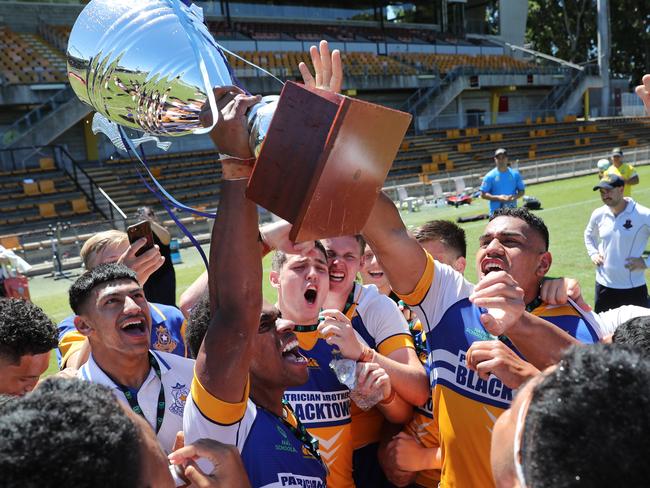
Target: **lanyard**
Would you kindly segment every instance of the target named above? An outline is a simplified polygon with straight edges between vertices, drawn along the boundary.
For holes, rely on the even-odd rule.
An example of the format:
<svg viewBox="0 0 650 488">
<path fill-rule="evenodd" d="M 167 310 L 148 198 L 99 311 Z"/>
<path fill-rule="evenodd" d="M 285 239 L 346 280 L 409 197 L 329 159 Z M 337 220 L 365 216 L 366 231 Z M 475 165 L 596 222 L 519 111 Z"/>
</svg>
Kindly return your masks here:
<svg viewBox="0 0 650 488">
<path fill-rule="evenodd" d="M 342 313 L 348 317 L 351 321 L 356 309 L 357 304 L 355 300 L 355 295 L 356 283 L 354 283 L 351 291 L 347 298 L 346 303 L 342 311 Z"/>
<path fill-rule="evenodd" d="M 160 381 L 160 388 L 157 405 L 156 420 L 155 433 L 158 434 L 163 422 L 165 411 L 165 402 L 164 387 L 162 382 L 160 366 L 154 357 L 152 353 L 149 353 L 149 361 L 157 376 Z M 115 384 L 125 396 L 130 406 L 135 413 L 142 416 L 144 419 L 144 414 L 137 400 L 130 389 L 120 384 Z"/>
<path fill-rule="evenodd" d="M 311 435 L 293 411 L 292 407 L 287 400 L 283 398 L 282 401 L 285 416 L 281 418 L 279 417 L 282 422 L 303 445 L 316 460 L 328 470 L 321 458 L 319 450 L 319 443 L 317 439 Z M 296 422 L 296 426 L 287 420 L 288 412 L 292 415 Z"/>
</svg>

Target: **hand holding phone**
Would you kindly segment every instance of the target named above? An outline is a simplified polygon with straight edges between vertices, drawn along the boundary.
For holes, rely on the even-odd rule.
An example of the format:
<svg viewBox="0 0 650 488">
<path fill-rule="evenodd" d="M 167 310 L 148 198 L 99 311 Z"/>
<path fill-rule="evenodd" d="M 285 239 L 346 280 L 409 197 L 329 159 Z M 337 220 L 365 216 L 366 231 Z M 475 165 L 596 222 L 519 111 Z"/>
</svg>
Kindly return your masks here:
<svg viewBox="0 0 650 488">
<path fill-rule="evenodd" d="M 153 235 L 151 226 L 151 222 L 147 220 L 144 220 L 127 228 L 127 233 L 129 241 L 132 244 L 142 238 L 146 238 L 145 244 L 136 252 L 135 256 L 137 257 L 141 255 L 145 252 L 154 247 Z"/>
</svg>

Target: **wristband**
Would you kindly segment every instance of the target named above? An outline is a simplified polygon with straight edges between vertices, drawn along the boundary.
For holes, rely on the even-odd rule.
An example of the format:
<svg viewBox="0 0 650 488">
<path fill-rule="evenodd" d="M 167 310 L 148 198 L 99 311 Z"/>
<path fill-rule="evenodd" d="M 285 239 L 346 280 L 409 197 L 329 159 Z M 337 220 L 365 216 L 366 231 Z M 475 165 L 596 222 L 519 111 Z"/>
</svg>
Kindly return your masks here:
<svg viewBox="0 0 650 488">
<path fill-rule="evenodd" d="M 391 388 L 391 391 L 388 397 L 385 399 L 379 402 L 379 404 L 386 405 L 390 403 L 394 400 L 396 395 L 395 390 Z"/>
<path fill-rule="evenodd" d="M 367 346 L 364 346 L 360 355 L 358 359 L 357 358 L 357 362 L 374 362 L 375 350 Z"/>
<path fill-rule="evenodd" d="M 230 158 L 225 158 L 221 160 L 222 166 L 222 178 L 225 180 L 232 180 L 249 179 L 255 162 L 255 158 L 244 159 Z"/>
</svg>

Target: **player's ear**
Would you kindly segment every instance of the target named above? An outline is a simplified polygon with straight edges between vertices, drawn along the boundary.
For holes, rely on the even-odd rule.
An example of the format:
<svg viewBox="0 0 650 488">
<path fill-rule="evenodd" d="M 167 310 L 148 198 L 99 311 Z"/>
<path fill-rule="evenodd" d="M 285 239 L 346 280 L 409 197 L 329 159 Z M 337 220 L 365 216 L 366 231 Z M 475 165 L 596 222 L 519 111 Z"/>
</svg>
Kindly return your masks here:
<svg viewBox="0 0 650 488">
<path fill-rule="evenodd" d="M 74 324 L 78 332 L 83 336 L 87 337 L 92 334 L 93 329 L 90 325 L 90 323 L 87 317 L 83 315 L 79 316 L 75 316 L 74 320 Z"/>
<path fill-rule="evenodd" d="M 538 262 L 538 266 L 536 272 L 537 276 L 540 278 L 544 277 L 548 272 L 551 266 L 552 262 L 552 256 L 550 252 L 546 251 L 540 255 Z"/>
<path fill-rule="evenodd" d="M 459 256 L 454 262 L 452 267 L 457 271 L 463 275 L 466 267 L 466 258 L 462 256 Z"/>
<path fill-rule="evenodd" d="M 276 289 L 280 287 L 279 278 L 279 271 L 275 271 L 271 270 L 269 274 L 269 279 L 272 286 Z"/>
</svg>

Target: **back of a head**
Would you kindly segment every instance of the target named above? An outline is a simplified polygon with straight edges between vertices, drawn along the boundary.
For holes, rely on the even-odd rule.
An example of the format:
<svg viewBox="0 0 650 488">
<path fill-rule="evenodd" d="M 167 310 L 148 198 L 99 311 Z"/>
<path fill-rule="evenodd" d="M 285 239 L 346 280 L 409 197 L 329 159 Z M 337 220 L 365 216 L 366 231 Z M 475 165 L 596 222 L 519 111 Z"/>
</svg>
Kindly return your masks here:
<svg viewBox="0 0 650 488">
<path fill-rule="evenodd" d="M 11 401 L 0 407 L 0 474 L 4 488 L 32 488 L 72 486 L 79 488 L 105 486 L 124 488 L 137 487 L 140 470 L 140 442 L 136 428 L 117 402 L 113 394 L 106 387 L 75 379 L 50 378 L 28 395 Z"/>
<path fill-rule="evenodd" d="M 494 212 L 490 217 L 489 221 L 491 221 L 498 217 L 513 217 L 524 221 L 538 233 L 545 243 L 545 249 L 548 251 L 550 243 L 549 231 L 542 218 L 531 212 L 525 207 L 504 207 L 494 211 Z"/>
<path fill-rule="evenodd" d="M 612 342 L 616 344 L 627 345 L 631 347 L 638 348 L 641 353 L 650 358 L 650 316 L 642 316 L 629 319 L 618 327 L 613 335 Z"/>
<path fill-rule="evenodd" d="M 207 331 L 211 318 L 209 297 L 206 291 L 201 297 L 193 307 L 192 307 L 185 331 L 185 341 L 188 346 L 192 358 L 196 358 L 200 349 L 204 337 Z"/>
<path fill-rule="evenodd" d="M 116 230 L 109 230 L 101 232 L 95 234 L 86 240 L 80 251 L 80 256 L 86 269 L 90 269 L 97 265 L 95 261 L 96 256 L 104 250 L 108 245 L 120 245 L 128 241 L 128 237 L 126 233 Z"/>
<path fill-rule="evenodd" d="M 522 444 L 524 472 L 528 488 L 551 488 L 623 486 L 627 488 L 647 486 L 650 478 L 650 464 L 647 460 L 650 446 L 650 363 L 640 352 L 624 346 L 599 344 L 587 346 L 578 346 L 569 350 L 554 370 L 535 386 L 525 422 Z"/>
<path fill-rule="evenodd" d="M 439 241 L 458 253 L 458 256 L 466 257 L 466 238 L 464 229 L 453 222 L 446 220 L 432 220 L 414 229 L 413 234 L 414 238 L 420 243 L 428 241 Z"/>
<path fill-rule="evenodd" d="M 57 346 L 57 327 L 39 307 L 28 301 L 12 298 L 0 299 L 0 361 L 16 364 L 20 361 L 20 357 L 29 354 L 33 355 L 46 353 Z"/>
<path fill-rule="evenodd" d="M 123 264 L 113 263 L 105 263 L 85 272 L 73 283 L 69 290 L 69 305 L 76 315 L 81 315 L 81 309 L 88 299 L 93 289 L 102 284 L 115 281 L 126 280 L 131 280 L 137 282 L 137 277 L 135 272 Z"/>
</svg>

